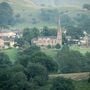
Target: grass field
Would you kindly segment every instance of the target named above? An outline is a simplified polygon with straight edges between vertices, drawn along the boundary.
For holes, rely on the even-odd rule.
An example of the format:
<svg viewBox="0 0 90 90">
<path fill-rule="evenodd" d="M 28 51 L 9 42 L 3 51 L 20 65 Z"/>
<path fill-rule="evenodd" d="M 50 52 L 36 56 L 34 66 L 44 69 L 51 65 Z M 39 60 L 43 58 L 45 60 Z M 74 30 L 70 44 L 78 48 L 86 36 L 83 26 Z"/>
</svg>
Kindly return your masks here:
<svg viewBox="0 0 90 90">
<path fill-rule="evenodd" d="M 70 49 L 73 50 L 79 51 L 83 54 L 87 53 L 85 52 L 90 52 L 90 46 L 89 48 L 85 47 L 73 46 L 71 46 Z"/>
<path fill-rule="evenodd" d="M 4 51 L 9 57 L 12 62 L 14 62 L 17 58 L 17 54 L 18 56 L 17 51 L 18 53 L 17 49 L 13 48 L 15 49 L 10 49 L 4 50 Z"/>
<path fill-rule="evenodd" d="M 3 51 L 9 56 L 9 57 L 11 61 L 15 61 L 17 58 L 18 53 L 17 55 L 18 51 L 18 50 L 14 48 L 15 49 L 8 49 Z M 55 59 L 58 51 L 60 50 L 56 49 L 50 49 L 44 48 L 40 50 L 45 53 L 45 54 L 50 56 L 51 57 Z M 73 50 L 79 51 L 83 54 L 87 53 L 85 52 L 90 52 L 90 48 L 82 48 L 77 46 L 73 46 L 69 48 Z"/>
<path fill-rule="evenodd" d="M 52 78 L 59 77 L 70 78 L 74 80 L 74 83 L 73 81 L 75 88 L 75 90 L 90 90 L 90 83 L 87 82 L 87 80 L 89 76 L 89 72 L 85 73 L 75 73 L 67 74 L 63 74 L 51 75 L 48 77 Z"/>
<path fill-rule="evenodd" d="M 57 52 L 60 50 L 56 49 L 48 49 L 44 48 L 46 49 L 42 49 L 42 53 L 43 52 L 48 55 L 52 57 L 52 58 L 56 58 Z M 84 48 L 76 46 L 71 46 L 70 49 L 72 50 L 79 51 L 83 54 L 87 53 L 85 52 L 90 52 L 90 48 L 85 48 L 84 46 Z"/>
<path fill-rule="evenodd" d="M 44 48 L 46 49 L 42 49 L 42 53 L 43 52 L 47 55 L 48 55 L 53 58 L 55 58 L 57 54 L 57 52 L 60 50 L 54 49 L 48 49 Z"/>
<path fill-rule="evenodd" d="M 89 83 L 86 81 L 76 81 L 75 83 L 74 81 L 75 89 L 76 90 L 90 90 L 90 83 Z"/>
</svg>

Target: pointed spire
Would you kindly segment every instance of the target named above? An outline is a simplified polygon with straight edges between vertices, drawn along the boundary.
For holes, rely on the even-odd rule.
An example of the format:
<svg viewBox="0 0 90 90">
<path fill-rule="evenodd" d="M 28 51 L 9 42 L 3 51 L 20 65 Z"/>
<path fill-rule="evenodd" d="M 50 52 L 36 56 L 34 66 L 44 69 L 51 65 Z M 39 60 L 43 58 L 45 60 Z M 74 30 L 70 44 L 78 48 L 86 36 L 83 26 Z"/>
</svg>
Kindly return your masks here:
<svg viewBox="0 0 90 90">
<path fill-rule="evenodd" d="M 57 44 L 58 42 L 61 46 L 62 42 L 62 33 L 61 26 L 60 17 L 59 15 L 58 22 L 58 26 L 57 30 L 58 28 L 57 33 Z"/>
</svg>

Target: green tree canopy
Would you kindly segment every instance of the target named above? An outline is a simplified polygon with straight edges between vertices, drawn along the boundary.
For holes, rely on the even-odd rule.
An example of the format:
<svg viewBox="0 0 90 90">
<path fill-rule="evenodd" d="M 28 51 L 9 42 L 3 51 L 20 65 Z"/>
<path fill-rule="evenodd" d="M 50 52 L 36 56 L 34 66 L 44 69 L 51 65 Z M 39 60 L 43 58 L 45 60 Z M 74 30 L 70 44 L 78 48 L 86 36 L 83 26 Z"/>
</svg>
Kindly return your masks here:
<svg viewBox="0 0 90 90">
<path fill-rule="evenodd" d="M 37 38 L 40 34 L 38 29 L 36 28 L 31 28 L 33 29 L 27 28 L 25 30 L 24 28 L 23 36 L 24 40 L 30 43 L 31 45 L 31 41 L 33 38 Z"/>
<path fill-rule="evenodd" d="M 0 2 L 0 25 L 11 25 L 13 20 L 13 11 L 11 6 L 6 2 L 2 2 L 1 4 Z"/>
<path fill-rule="evenodd" d="M 50 90 L 75 90 L 75 88 L 73 84 L 72 80 L 59 77 L 55 78 L 53 81 L 52 86 Z"/>
<path fill-rule="evenodd" d="M 45 84 L 48 79 L 48 74 L 46 68 L 39 64 L 37 64 L 29 63 L 27 67 L 27 69 L 26 73 L 28 81 L 33 83 L 33 82 L 37 84 L 39 86 L 41 86 Z"/>
<path fill-rule="evenodd" d="M 0 53 L 0 67 L 4 67 L 5 65 L 5 67 L 11 65 L 11 62 L 9 58 L 5 53 L 1 52 Z"/>
<path fill-rule="evenodd" d="M 46 53 L 41 52 L 37 52 L 35 53 L 31 56 L 30 62 L 31 61 L 33 63 L 39 63 L 45 67 L 47 68 L 48 72 L 57 72 L 58 68 L 58 66 L 56 62 L 50 57 L 45 54 Z"/>
<path fill-rule="evenodd" d="M 85 56 L 80 53 L 79 51 L 75 51 L 67 49 L 63 49 L 65 50 L 60 50 L 62 51 L 58 52 L 57 58 L 58 56 L 58 60 L 59 68 L 60 72 L 66 73 L 75 72 L 80 72 L 85 70 L 86 66 L 86 61 L 84 60 L 86 60 Z"/>
</svg>

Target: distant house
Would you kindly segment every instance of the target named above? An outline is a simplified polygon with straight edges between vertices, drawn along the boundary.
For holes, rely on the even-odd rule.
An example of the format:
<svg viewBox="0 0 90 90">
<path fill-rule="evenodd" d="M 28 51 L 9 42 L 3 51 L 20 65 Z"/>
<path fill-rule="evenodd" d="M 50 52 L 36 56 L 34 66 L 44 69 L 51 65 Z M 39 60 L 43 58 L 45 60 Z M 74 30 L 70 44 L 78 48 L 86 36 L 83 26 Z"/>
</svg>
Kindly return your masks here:
<svg viewBox="0 0 90 90">
<path fill-rule="evenodd" d="M 88 45 L 90 48 L 90 35 L 88 35 Z"/>
<path fill-rule="evenodd" d="M 59 21 L 57 33 L 57 36 L 45 36 L 32 39 L 32 43 L 37 45 L 38 46 L 46 46 L 50 45 L 53 46 L 58 45 L 56 44 L 62 45 L 62 32 L 60 24 L 60 19 Z"/>
<path fill-rule="evenodd" d="M 4 32 L 0 32 L 0 48 L 5 48 L 14 47 L 15 41 L 16 36 L 17 37 L 20 38 L 21 37 L 21 33 L 18 32 L 20 31 L 2 31 Z"/>
<path fill-rule="evenodd" d="M 3 48 L 4 46 L 4 40 L 2 39 L 0 39 L 0 48 Z"/>
<path fill-rule="evenodd" d="M 83 46 L 90 47 L 90 35 L 85 35 L 87 36 L 83 37 L 81 41 L 79 42 L 81 42 L 81 46 Z"/>
</svg>

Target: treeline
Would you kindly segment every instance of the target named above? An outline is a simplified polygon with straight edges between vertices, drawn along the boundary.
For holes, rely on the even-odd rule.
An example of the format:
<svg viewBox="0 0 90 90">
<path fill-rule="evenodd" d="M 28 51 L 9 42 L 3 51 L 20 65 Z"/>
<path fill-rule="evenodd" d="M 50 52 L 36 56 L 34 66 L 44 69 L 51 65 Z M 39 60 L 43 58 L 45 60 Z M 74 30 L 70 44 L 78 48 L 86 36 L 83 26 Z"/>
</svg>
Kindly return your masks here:
<svg viewBox="0 0 90 90">
<path fill-rule="evenodd" d="M 12 7 L 7 3 L 6 2 L 2 2 L 1 4 L 0 2 L 0 27 L 4 27 L 8 25 L 13 25 L 14 23 L 14 16 Z"/>
<path fill-rule="evenodd" d="M 54 61 L 53 58 L 52 58 L 48 56 L 44 53 L 43 53 L 39 47 L 35 46 L 30 46 L 32 47 L 21 49 L 20 49 L 18 53 L 17 60 L 13 63 L 12 63 L 7 55 L 2 52 L 0 52 L 0 90 L 75 90 L 75 87 L 73 81 L 74 80 L 62 78 L 60 77 L 52 79 L 49 79 L 48 75 L 54 73 L 70 73 L 75 72 L 90 71 L 90 53 L 86 53 L 86 55 L 83 55 L 79 52 L 75 51 L 71 51 L 66 47 L 64 47 L 59 53 L 58 51 L 57 57 Z M 90 80 L 90 79 L 88 79 L 88 83 Z"/>
<path fill-rule="evenodd" d="M 57 60 L 59 68 L 58 69 L 60 73 L 68 73 L 83 72 L 89 72 L 90 70 L 90 53 L 88 52 L 84 54 L 86 55 L 84 55 L 78 51 L 74 51 L 69 49 L 69 47 L 65 46 L 64 46 L 62 50 L 58 52 L 57 56 Z"/>
<path fill-rule="evenodd" d="M 57 21 L 60 14 L 60 19 L 62 28 L 66 29 L 68 32 L 75 32 L 79 31 L 77 32 L 85 31 L 88 33 L 90 33 L 90 16 L 88 12 L 89 11 L 84 12 L 80 11 L 82 12 L 70 12 L 69 10 L 63 11 L 58 10 L 60 9 L 48 9 L 50 10 L 44 9 L 42 9 L 37 12 L 39 13 L 35 13 L 36 15 L 31 18 L 31 16 L 28 16 L 28 19 L 30 18 L 30 20 L 29 23 L 28 21 L 27 18 L 25 21 L 27 21 L 28 23 L 32 24 L 42 23 L 42 24 L 46 23 L 50 24 L 50 23 L 56 26 L 58 21 Z M 0 3 L 0 14 L 1 12 L 0 17 L 0 25 L 12 25 L 25 23 L 24 22 L 23 20 L 20 19 L 24 19 L 26 18 L 23 18 L 25 17 L 21 18 L 22 14 L 21 16 L 22 13 L 17 13 L 15 14 L 13 9 L 12 8 L 8 3 L 4 2 Z M 86 4 L 82 7 L 84 8 L 89 7 L 89 4 Z M 31 12 L 30 15 L 33 15 Z M 70 33 L 70 35 L 72 34 L 74 33 Z M 79 33 L 75 33 L 77 34 Z"/>
<path fill-rule="evenodd" d="M 8 56 L 2 52 L 0 52 L 0 90 L 47 90 L 46 85 L 47 87 L 48 81 L 49 79 L 48 74 L 57 72 L 58 68 L 57 64 L 52 58 L 41 52 L 40 48 L 36 46 L 31 46 L 31 47 L 20 51 L 18 54 L 18 60 L 17 60 L 13 63 L 10 61 Z"/>
</svg>

